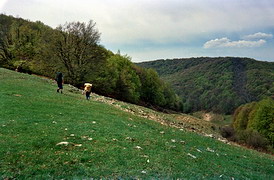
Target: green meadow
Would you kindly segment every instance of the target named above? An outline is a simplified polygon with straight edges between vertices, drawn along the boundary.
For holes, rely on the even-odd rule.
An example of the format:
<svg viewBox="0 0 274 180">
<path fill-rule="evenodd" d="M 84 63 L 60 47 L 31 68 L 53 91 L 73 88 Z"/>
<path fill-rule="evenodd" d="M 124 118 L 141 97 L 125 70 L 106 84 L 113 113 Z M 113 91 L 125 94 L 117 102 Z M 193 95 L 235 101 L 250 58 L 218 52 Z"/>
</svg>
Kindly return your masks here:
<svg viewBox="0 0 274 180">
<path fill-rule="evenodd" d="M 19 73 L 0 68 L 0 179 L 88 179 L 92 178 L 131 179 L 173 179 L 177 178 L 188 179 L 274 179 L 274 159 L 272 155 L 262 153 L 241 147 L 226 144 L 209 137 L 205 137 L 195 133 L 166 126 L 121 110 L 112 105 L 103 102 L 97 101 L 92 97 L 90 101 L 85 100 L 81 92 L 71 91 L 71 86 L 65 85 L 63 94 L 57 93 L 54 81 L 36 76 Z"/>
</svg>

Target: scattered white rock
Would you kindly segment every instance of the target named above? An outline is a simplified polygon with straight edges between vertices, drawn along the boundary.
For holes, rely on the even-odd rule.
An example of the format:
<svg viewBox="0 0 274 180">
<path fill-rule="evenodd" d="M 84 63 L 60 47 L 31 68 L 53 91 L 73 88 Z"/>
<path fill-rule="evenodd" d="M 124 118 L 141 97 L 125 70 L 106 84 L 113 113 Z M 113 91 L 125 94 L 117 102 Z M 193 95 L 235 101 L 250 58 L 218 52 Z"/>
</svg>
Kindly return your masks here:
<svg viewBox="0 0 274 180">
<path fill-rule="evenodd" d="M 214 137 L 213 134 L 205 134 L 206 138 L 207 137 L 213 138 Z"/>
<path fill-rule="evenodd" d="M 195 159 L 197 158 L 197 157 L 189 153 L 187 155 Z"/>
<path fill-rule="evenodd" d="M 182 140 L 180 142 L 181 144 L 185 144 L 186 142 Z"/>
<path fill-rule="evenodd" d="M 161 130 L 160 134 L 164 134 L 166 132 L 162 131 Z"/>
<path fill-rule="evenodd" d="M 199 149 L 195 149 L 199 152 L 201 153 L 203 152 Z"/>
<path fill-rule="evenodd" d="M 70 134 L 71 137 L 74 137 L 76 135 L 74 134 Z"/>
<path fill-rule="evenodd" d="M 57 122 L 56 121 L 52 121 L 53 124 L 57 124 Z"/>
<path fill-rule="evenodd" d="M 141 171 L 142 174 L 146 174 L 147 172 L 143 170 L 144 171 Z"/>
<path fill-rule="evenodd" d="M 86 139 L 90 141 L 94 139 L 93 138 L 86 136 L 81 136 L 82 139 Z"/>
<path fill-rule="evenodd" d="M 207 146 L 207 151 L 214 152 L 216 152 L 214 150 L 208 147 Z"/>
<path fill-rule="evenodd" d="M 141 155 L 140 157 L 148 158 L 150 157 L 146 155 Z"/>
<path fill-rule="evenodd" d="M 74 146 L 79 147 L 83 146 L 81 145 L 83 144 L 74 144 Z"/>
<path fill-rule="evenodd" d="M 96 121 L 92 121 L 93 124 L 96 124 Z"/>
<path fill-rule="evenodd" d="M 137 149 L 142 149 L 142 147 L 138 146 L 134 147 Z"/>
<path fill-rule="evenodd" d="M 171 139 L 171 142 L 175 143 L 177 141 L 175 139 Z"/>
<path fill-rule="evenodd" d="M 219 138 L 218 139 L 218 140 L 224 143 L 229 143 L 229 141 L 225 139 Z"/>
<path fill-rule="evenodd" d="M 151 162 L 149 161 L 151 160 L 147 159 L 147 163 Z"/>
<path fill-rule="evenodd" d="M 55 145 L 64 145 L 66 146 L 70 143 L 68 142 L 67 142 L 63 141 L 65 142 L 60 142 Z"/>
<path fill-rule="evenodd" d="M 69 129 L 67 128 L 63 129 L 66 131 Z"/>
<path fill-rule="evenodd" d="M 115 138 L 113 138 L 112 141 L 119 141 Z"/>
</svg>

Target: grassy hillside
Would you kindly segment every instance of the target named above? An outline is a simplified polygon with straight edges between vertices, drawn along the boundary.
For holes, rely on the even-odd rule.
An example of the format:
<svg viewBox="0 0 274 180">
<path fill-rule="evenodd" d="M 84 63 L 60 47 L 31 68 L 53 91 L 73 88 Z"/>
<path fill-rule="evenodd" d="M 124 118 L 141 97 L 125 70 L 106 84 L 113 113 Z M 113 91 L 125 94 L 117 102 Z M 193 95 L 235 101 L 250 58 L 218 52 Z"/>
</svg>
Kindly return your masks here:
<svg viewBox="0 0 274 180">
<path fill-rule="evenodd" d="M 119 107 L 128 106 L 133 110 L 133 105 L 123 104 L 119 106 L 118 101 L 111 104 L 104 102 L 103 98 L 93 94 L 91 101 L 86 101 L 78 91 L 65 84 L 64 94 L 57 93 L 53 81 L 39 77 L 18 73 L 4 69 L 0 69 L 0 179 L 30 179 L 72 179 L 95 178 L 153 178 L 220 179 L 274 179 L 273 156 L 246 149 L 225 144 L 212 138 L 202 136 L 195 133 L 161 124 L 146 118 L 142 110 L 143 118 L 130 112 L 122 111 Z M 170 115 L 170 119 L 176 115 Z"/>
<path fill-rule="evenodd" d="M 137 64 L 143 67 L 156 69 L 155 70 L 159 73 L 160 77 L 170 83 L 178 95 L 184 99 L 184 112 L 193 112 L 201 110 L 213 111 L 220 113 L 231 113 L 240 105 L 253 101 L 257 101 L 267 96 L 270 96 L 274 94 L 274 86 L 273 82 L 274 76 L 274 62 L 264 62 L 246 58 L 227 57 L 225 58 L 212 58 L 203 57 L 199 58 L 182 59 L 166 60 L 159 60 Z"/>
<path fill-rule="evenodd" d="M 53 29 L 39 21 L 35 22 L 0 14 L 0 67 L 4 67 L 10 69 L 17 69 L 18 72 L 25 72 L 43 75 L 44 76 L 55 78 L 56 72 L 61 72 L 64 74 L 66 83 L 72 84 L 77 87 L 81 87 L 84 82 L 93 82 L 93 90 L 99 94 L 132 103 L 160 109 L 171 109 L 176 111 L 180 111 L 181 103 L 178 97 L 171 88 L 162 80 L 159 77 L 155 71 L 138 67 L 132 63 L 129 56 L 111 52 L 99 44 L 100 34 L 92 20 L 87 23 L 75 22 L 70 22 Z"/>
</svg>

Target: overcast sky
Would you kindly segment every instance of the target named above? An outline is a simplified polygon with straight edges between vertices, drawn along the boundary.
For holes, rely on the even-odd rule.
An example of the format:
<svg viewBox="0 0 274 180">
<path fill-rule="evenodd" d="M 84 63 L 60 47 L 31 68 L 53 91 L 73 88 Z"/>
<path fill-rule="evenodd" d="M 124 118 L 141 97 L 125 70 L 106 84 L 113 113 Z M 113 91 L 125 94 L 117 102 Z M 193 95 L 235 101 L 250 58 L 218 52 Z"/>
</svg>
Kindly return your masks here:
<svg viewBox="0 0 274 180">
<path fill-rule="evenodd" d="M 39 20 L 54 28 L 61 24 L 74 21 L 87 22 L 91 20 L 95 21 L 98 29 L 101 33 L 101 44 L 106 48 L 116 52 L 120 50 L 121 54 L 126 54 L 132 57 L 132 62 L 137 62 L 149 60 L 208 56 L 212 57 L 227 56 L 247 57 L 254 58 L 258 60 L 274 61 L 274 0 L 0 0 L 0 12 L 6 14 L 20 17 L 34 21 Z"/>
</svg>

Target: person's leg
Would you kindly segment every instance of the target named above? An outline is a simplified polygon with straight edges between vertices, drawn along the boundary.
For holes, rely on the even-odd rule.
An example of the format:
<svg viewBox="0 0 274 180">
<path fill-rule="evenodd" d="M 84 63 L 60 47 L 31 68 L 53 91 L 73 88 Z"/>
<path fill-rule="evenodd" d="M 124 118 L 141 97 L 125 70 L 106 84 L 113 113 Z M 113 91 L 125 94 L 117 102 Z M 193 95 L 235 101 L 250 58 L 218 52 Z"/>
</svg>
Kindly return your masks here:
<svg viewBox="0 0 274 180">
<path fill-rule="evenodd" d="M 90 93 L 92 92 L 86 92 L 86 99 L 89 100 L 90 98 Z"/>
<path fill-rule="evenodd" d="M 59 82 L 57 80 L 57 93 L 59 93 Z"/>
<path fill-rule="evenodd" d="M 62 94 L 63 92 L 63 85 L 61 81 L 59 84 L 59 89 L 61 92 Z"/>
<path fill-rule="evenodd" d="M 62 92 L 63 88 L 62 82 L 57 82 L 58 86 L 57 92 L 59 93 L 61 89 L 61 93 L 64 93 Z"/>
</svg>

